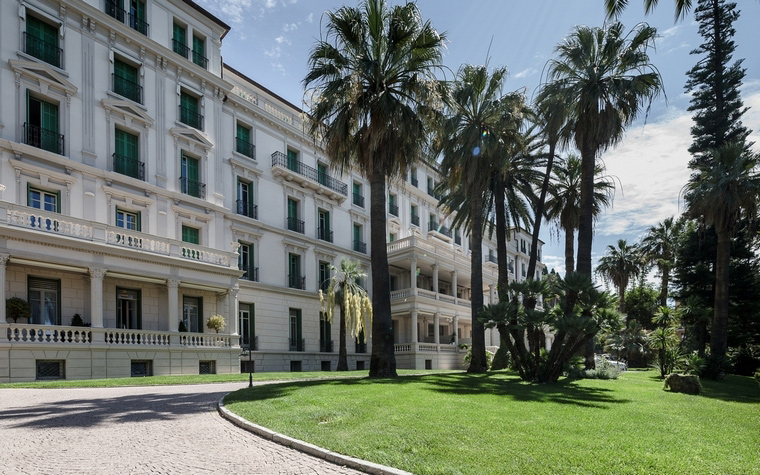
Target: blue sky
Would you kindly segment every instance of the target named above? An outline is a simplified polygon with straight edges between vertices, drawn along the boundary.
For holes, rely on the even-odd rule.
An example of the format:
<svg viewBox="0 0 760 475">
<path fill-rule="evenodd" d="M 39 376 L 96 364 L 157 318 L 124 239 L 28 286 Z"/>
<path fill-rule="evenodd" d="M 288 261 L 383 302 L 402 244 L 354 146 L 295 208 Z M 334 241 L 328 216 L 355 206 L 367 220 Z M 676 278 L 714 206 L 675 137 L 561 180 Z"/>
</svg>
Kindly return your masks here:
<svg viewBox="0 0 760 475">
<path fill-rule="evenodd" d="M 680 193 L 688 178 L 691 115 L 686 110 L 690 98 L 684 93 L 685 74 L 698 60 L 688 53 L 701 42 L 692 12 L 682 21 L 674 22 L 673 0 L 662 0 L 653 15 L 645 15 L 640 0 L 630 0 L 628 9 L 620 19 L 628 28 L 643 20 L 656 27 L 660 36 L 650 57 L 663 76 L 667 100 L 662 95 L 654 104 L 646 124 L 641 120 L 630 127 L 623 142 L 602 156 L 608 173 L 616 178 L 617 188 L 613 206 L 605 211 L 596 224 L 593 254 L 595 259 L 602 255 L 606 246 L 621 238 L 635 241 L 651 226 L 671 215 L 677 215 L 684 211 Z M 491 66 L 507 66 L 510 73 L 505 91 L 526 88 L 529 98 L 540 83 L 542 72 L 556 45 L 577 25 L 600 26 L 604 23 L 603 0 L 509 0 L 418 0 L 423 17 L 430 20 L 435 28 L 446 33 L 448 42 L 444 60 L 451 78 L 462 63 L 483 64 L 489 55 Z M 222 53 L 227 63 L 298 106 L 304 104 L 302 80 L 305 75 L 309 51 L 319 36 L 323 12 L 346 5 L 355 6 L 357 1 L 311 0 L 195 0 L 233 27 L 223 42 Z M 742 121 L 752 130 L 756 149 L 760 150 L 760 55 L 757 51 L 760 39 L 760 1 L 738 0 L 741 16 L 735 24 L 737 49 L 733 59 L 745 58 L 743 65 L 747 70 L 742 95 L 745 105 L 751 108 Z M 564 272 L 563 241 L 544 224 L 541 237 L 545 241 L 544 260 L 550 268 Z"/>
</svg>

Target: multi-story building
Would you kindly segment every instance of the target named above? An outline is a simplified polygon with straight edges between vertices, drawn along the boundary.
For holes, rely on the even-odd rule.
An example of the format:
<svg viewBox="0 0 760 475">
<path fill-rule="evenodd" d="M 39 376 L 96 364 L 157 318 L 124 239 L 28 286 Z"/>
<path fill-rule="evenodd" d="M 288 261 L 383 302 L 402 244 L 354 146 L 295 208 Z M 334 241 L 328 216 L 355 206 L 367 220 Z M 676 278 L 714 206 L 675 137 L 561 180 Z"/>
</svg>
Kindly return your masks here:
<svg viewBox="0 0 760 475">
<path fill-rule="evenodd" d="M 369 275 L 369 186 L 357 172 L 336 176 L 321 148 L 307 135 L 302 111 L 221 61 L 221 43 L 230 28 L 190 0 L 12 0 L 0 2 L 0 302 L 16 296 L 31 303 L 31 317 L 13 322 L 0 304 L 0 382 L 52 377 L 78 379 L 137 375 L 248 371 L 248 356 L 241 359 L 241 349 L 250 350 L 256 371 L 335 369 L 338 330 L 322 317 L 318 293 L 342 258 L 358 259 Z M 391 182 L 388 197 L 388 239 L 395 341 L 399 367 L 462 367 L 459 343 L 468 343 L 471 334 L 468 236 L 450 227 L 432 190 L 439 176 L 432 167 L 420 164 L 406 181 Z M 510 242 L 511 270 L 521 280 L 527 260 L 524 245 L 530 238 L 521 231 Z M 484 293 L 493 298 L 496 275 L 494 242 L 484 242 Z M 366 368 L 372 341 L 362 336 L 348 345 L 349 365 Z M 224 316 L 228 326 L 217 335 L 204 324 L 215 313 Z M 498 338 L 489 331 L 486 344 L 498 345 Z M 72 326 L 80 317 L 86 326 Z"/>
</svg>

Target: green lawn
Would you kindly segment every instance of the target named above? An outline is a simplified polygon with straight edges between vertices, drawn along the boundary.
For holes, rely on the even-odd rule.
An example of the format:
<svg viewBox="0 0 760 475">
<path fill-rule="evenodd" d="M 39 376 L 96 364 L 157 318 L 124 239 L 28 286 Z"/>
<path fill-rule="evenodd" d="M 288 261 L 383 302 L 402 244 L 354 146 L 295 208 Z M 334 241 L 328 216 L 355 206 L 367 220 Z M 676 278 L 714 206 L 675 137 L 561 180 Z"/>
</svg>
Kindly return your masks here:
<svg viewBox="0 0 760 475">
<path fill-rule="evenodd" d="M 287 382 L 234 392 L 226 398 L 227 408 L 258 424 L 337 452 L 421 474 L 586 473 L 644 474 L 659 473 L 688 474 L 737 474 L 760 473 L 760 387 L 752 378 L 731 376 L 722 382 L 704 381 L 704 396 L 690 396 L 662 391 L 662 383 L 653 372 L 628 371 L 617 380 L 562 381 L 554 385 L 526 384 L 510 373 L 493 373 L 487 376 L 462 374 L 434 374 L 379 381 L 360 379 Z"/>
</svg>

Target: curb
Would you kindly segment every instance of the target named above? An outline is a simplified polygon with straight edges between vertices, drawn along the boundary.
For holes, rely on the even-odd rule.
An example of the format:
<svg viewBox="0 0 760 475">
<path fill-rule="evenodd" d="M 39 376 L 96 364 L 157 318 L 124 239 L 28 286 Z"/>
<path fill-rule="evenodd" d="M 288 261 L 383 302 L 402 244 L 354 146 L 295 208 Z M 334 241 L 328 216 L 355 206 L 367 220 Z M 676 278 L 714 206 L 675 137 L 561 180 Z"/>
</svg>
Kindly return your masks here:
<svg viewBox="0 0 760 475">
<path fill-rule="evenodd" d="M 252 423 L 233 413 L 226 408 L 223 402 L 225 395 L 217 402 L 217 410 L 220 415 L 235 425 L 247 431 L 278 444 L 285 446 L 338 465 L 344 466 L 374 475 L 412 475 L 411 473 L 394 468 L 355 458 L 336 453 L 306 442 L 280 434 L 264 427 Z"/>
</svg>

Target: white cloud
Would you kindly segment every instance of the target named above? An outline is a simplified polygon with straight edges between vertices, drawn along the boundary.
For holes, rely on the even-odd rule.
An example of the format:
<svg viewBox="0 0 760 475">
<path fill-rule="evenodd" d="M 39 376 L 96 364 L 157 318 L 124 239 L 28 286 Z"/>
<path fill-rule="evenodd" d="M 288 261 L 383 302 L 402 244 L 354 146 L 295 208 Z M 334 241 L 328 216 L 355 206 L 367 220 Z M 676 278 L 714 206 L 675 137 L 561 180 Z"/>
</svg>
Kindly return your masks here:
<svg viewBox="0 0 760 475">
<path fill-rule="evenodd" d="M 309 14 L 306 19 L 306 22 L 310 24 L 314 22 L 313 21 L 314 13 L 309 13 Z"/>
<path fill-rule="evenodd" d="M 217 13 L 234 26 L 238 26 L 244 23 L 246 12 L 250 11 L 252 4 L 252 0 L 201 0 L 202 5 L 213 13 Z"/>
<path fill-rule="evenodd" d="M 286 32 L 293 31 L 297 29 L 298 28 L 298 24 L 294 23 L 288 23 L 290 24 L 285 24 L 283 27 L 283 31 Z"/>
<path fill-rule="evenodd" d="M 518 79 L 529 77 L 534 75 L 538 72 L 535 68 L 529 67 L 519 72 L 514 75 L 515 78 Z"/>
<path fill-rule="evenodd" d="M 286 70 L 282 63 L 276 62 L 278 63 L 270 63 L 271 69 L 278 72 L 282 75 L 285 75 L 286 71 Z"/>
<path fill-rule="evenodd" d="M 276 58 L 280 58 L 282 54 L 282 50 L 278 45 L 274 47 L 264 51 L 265 56 L 276 59 Z"/>
<path fill-rule="evenodd" d="M 282 35 L 274 39 L 278 45 L 287 44 L 285 45 L 289 45 L 292 43 L 283 35 Z"/>
</svg>

